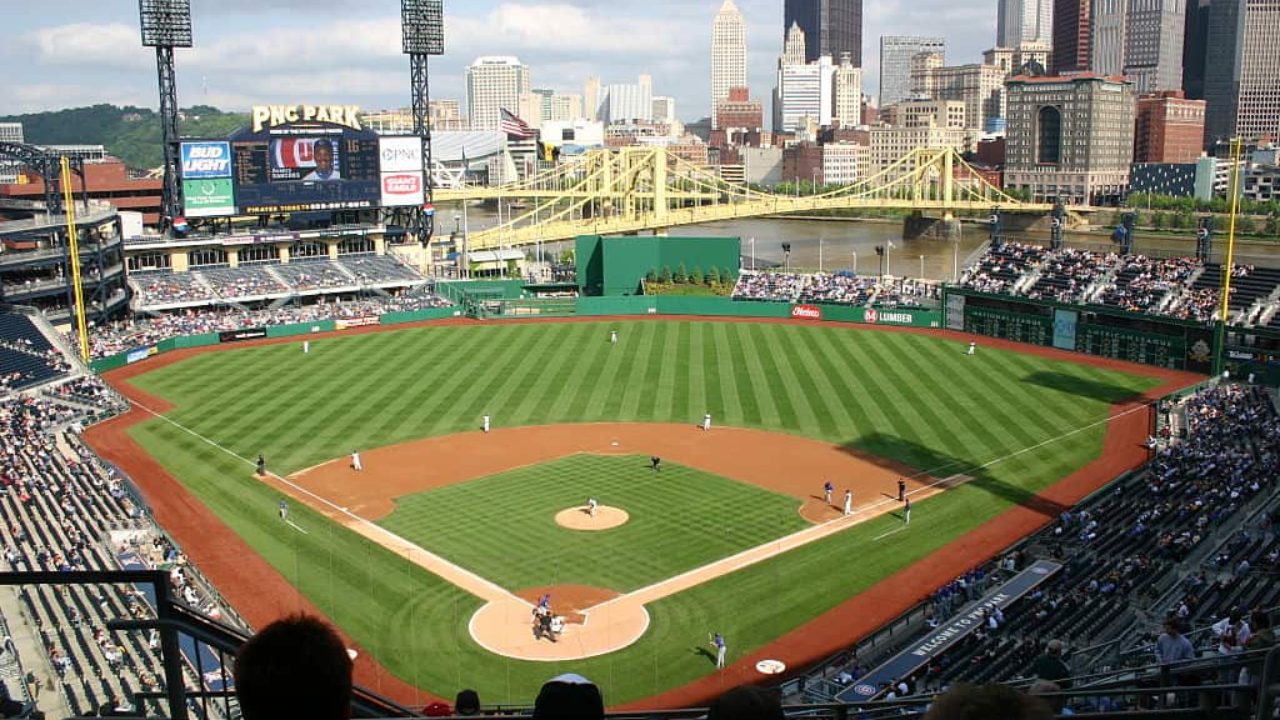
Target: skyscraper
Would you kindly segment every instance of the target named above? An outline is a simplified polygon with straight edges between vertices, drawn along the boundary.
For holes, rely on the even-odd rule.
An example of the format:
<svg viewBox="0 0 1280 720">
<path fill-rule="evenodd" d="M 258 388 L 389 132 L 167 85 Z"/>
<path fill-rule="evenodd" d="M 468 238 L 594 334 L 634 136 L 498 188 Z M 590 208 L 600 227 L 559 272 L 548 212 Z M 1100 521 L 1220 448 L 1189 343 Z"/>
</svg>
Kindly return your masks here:
<svg viewBox="0 0 1280 720">
<path fill-rule="evenodd" d="M 945 55 L 945 39 L 940 37 L 902 36 L 882 36 L 880 42 L 880 106 L 884 107 L 911 97 L 911 58 L 917 54 L 925 52 L 934 52 Z"/>
<path fill-rule="evenodd" d="M 473 130 L 498 130 L 501 126 L 501 110 L 506 109 L 513 113 L 518 112 L 521 95 L 528 92 L 530 88 L 529 68 L 515 57 L 507 56 L 484 56 L 478 58 L 466 71 L 469 123 Z"/>
<path fill-rule="evenodd" d="M 1205 134 L 1207 142 L 1212 143 L 1239 135 L 1247 140 L 1255 140 L 1264 134 L 1280 137 L 1280 94 L 1275 89 L 1280 86 L 1280 4 L 1274 0 L 1213 0 L 1210 9 L 1208 36 L 1211 40 L 1207 48 L 1204 81 L 1205 98 L 1207 105 Z"/>
<path fill-rule="evenodd" d="M 1047 43 L 1052 42 L 1053 22 L 1053 0 L 999 0 L 997 14 L 997 36 L 996 43 L 998 47 L 1016 47 L 1022 42 L 1035 40 Z"/>
<path fill-rule="evenodd" d="M 784 0 L 784 36 L 795 23 L 804 32 L 806 39 L 806 62 L 813 62 L 823 55 L 838 58 L 848 51 L 855 67 L 862 67 L 862 0 Z"/>
<path fill-rule="evenodd" d="M 1126 27 L 1124 74 L 1131 79 L 1138 94 L 1181 89 L 1185 11 L 1186 0 L 1128 0 Z"/>
<path fill-rule="evenodd" d="M 712 127 L 715 128 L 716 104 L 720 101 L 728 98 L 730 88 L 747 86 L 746 57 L 746 32 L 745 23 L 741 14 L 732 0 L 725 0 L 713 23 L 711 54 L 711 85 Z"/>
<path fill-rule="evenodd" d="M 1093 72 L 1108 76 L 1120 76 L 1124 70 L 1127 11 L 1127 0 L 1092 0 L 1090 68 Z"/>
<path fill-rule="evenodd" d="M 861 124 L 862 90 L 862 69 L 853 66 L 851 56 L 846 52 L 841 58 L 839 65 L 835 66 L 833 76 L 834 90 L 832 99 L 833 105 L 832 121 L 839 126 L 848 128 Z"/>
<path fill-rule="evenodd" d="M 1091 0 L 1055 0 L 1052 22 L 1052 54 L 1048 69 L 1051 74 L 1057 75 L 1088 71 L 1090 67 L 1091 25 Z"/>
<path fill-rule="evenodd" d="M 1210 4 L 1209 0 L 1187 0 L 1184 30 L 1183 63 L 1183 88 L 1188 99 L 1203 99 Z"/>
</svg>

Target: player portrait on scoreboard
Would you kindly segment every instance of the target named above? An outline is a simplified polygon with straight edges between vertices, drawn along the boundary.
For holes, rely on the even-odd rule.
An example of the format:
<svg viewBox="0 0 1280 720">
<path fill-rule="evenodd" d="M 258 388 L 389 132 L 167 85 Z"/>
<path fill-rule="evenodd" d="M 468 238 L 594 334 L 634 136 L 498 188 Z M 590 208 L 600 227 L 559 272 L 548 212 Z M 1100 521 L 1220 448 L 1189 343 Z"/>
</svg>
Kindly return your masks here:
<svg viewBox="0 0 1280 720">
<path fill-rule="evenodd" d="M 271 149 L 272 181 L 332 181 L 341 179 L 338 145 L 334 140 L 327 138 L 282 138 L 272 140 Z"/>
</svg>

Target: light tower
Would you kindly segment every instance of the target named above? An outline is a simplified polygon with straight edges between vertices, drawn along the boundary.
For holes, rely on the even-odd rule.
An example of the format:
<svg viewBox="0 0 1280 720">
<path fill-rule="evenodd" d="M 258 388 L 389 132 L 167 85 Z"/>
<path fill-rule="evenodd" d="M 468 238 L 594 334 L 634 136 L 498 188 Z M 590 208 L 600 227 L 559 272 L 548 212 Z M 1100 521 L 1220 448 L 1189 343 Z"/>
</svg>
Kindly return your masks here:
<svg viewBox="0 0 1280 720">
<path fill-rule="evenodd" d="M 410 57 L 411 93 L 414 133 L 421 139 L 424 176 L 424 205 L 413 213 L 419 243 L 427 246 L 433 233 L 434 218 L 431 138 L 428 116 L 429 93 L 428 56 L 444 54 L 443 0 L 401 0 L 403 52 Z"/>
<path fill-rule="evenodd" d="M 161 217 L 162 226 L 169 226 L 181 211 L 181 197 L 178 182 L 178 109 L 176 93 L 176 79 L 173 50 L 179 47 L 188 48 L 193 46 L 190 0 L 139 0 L 142 46 L 155 48 L 159 91 L 159 112 L 162 129 L 163 155 L 164 160 Z"/>
</svg>

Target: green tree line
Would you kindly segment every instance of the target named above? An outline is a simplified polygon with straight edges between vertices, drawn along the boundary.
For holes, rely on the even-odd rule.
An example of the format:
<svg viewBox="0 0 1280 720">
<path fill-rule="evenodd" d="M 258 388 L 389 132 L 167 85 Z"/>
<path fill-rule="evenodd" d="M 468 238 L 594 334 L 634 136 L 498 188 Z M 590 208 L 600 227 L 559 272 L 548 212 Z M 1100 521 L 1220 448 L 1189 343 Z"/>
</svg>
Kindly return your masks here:
<svg viewBox="0 0 1280 720">
<path fill-rule="evenodd" d="M 102 144 L 111 155 L 122 159 L 130 168 L 147 169 L 160 167 L 163 161 L 160 119 L 157 111 L 147 108 L 101 104 L 92 106 L 36 113 L 0 117 L 0 122 L 19 122 L 23 124 L 25 142 L 45 145 L 68 144 Z M 180 111 L 179 132 L 182 137 L 197 138 L 224 138 L 249 122 L 248 113 L 225 112 L 210 106 L 198 105 Z"/>
</svg>

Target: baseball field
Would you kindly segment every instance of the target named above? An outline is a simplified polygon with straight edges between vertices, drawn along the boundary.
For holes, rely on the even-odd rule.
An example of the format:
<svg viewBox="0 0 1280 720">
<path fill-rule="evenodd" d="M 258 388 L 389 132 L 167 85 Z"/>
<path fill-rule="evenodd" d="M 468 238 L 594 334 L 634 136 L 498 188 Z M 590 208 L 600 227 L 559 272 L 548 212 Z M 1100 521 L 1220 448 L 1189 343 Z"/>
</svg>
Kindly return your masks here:
<svg viewBox="0 0 1280 720">
<path fill-rule="evenodd" d="M 896 577 L 895 602 L 905 607 L 951 576 L 904 582 L 909 570 L 962 546 L 1017 510 L 1032 522 L 1045 522 L 1063 507 L 1047 489 L 1094 468 L 1117 417 L 1142 411 L 1134 399 L 1187 382 L 1189 376 L 991 343 L 966 357 L 967 336 L 869 330 L 831 324 L 645 319 L 586 322 L 448 323 L 400 330 L 313 338 L 307 355 L 298 340 L 164 356 L 108 376 L 140 406 L 128 418 L 88 433 L 94 446 L 137 478 L 159 518 L 252 622 L 288 608 L 319 610 L 340 626 L 361 654 L 362 680 L 406 701 L 474 686 L 486 702 L 527 702 L 549 676 L 572 669 L 600 684 L 610 705 L 630 703 L 697 682 L 710 689 L 756 679 L 753 660 L 766 656 L 798 664 L 853 640 L 848 617 L 835 612 Z M 531 638 L 528 609 L 543 592 L 571 622 L 558 644 Z M 710 631 L 727 636 L 731 667 L 717 672 L 707 641 Z M 905 478 L 914 503 L 909 525 L 895 496 L 898 478 Z M 957 573 L 991 551 L 990 540 L 949 563 Z M 586 508 L 589 497 L 617 516 L 597 529 Z M 270 477 L 255 477 L 253 460 L 265 456 Z M 846 487 L 853 493 L 853 516 L 839 508 Z M 826 479 L 837 487 L 833 504 L 821 497 Z M 714 418 L 711 431 L 696 429 L 707 412 Z M 484 415 L 492 417 L 492 432 L 479 431 Z M 651 455 L 663 457 L 663 470 L 651 469 Z M 358 449 L 364 470 L 349 464 Z M 804 649 L 786 642 L 809 636 Z"/>
</svg>

